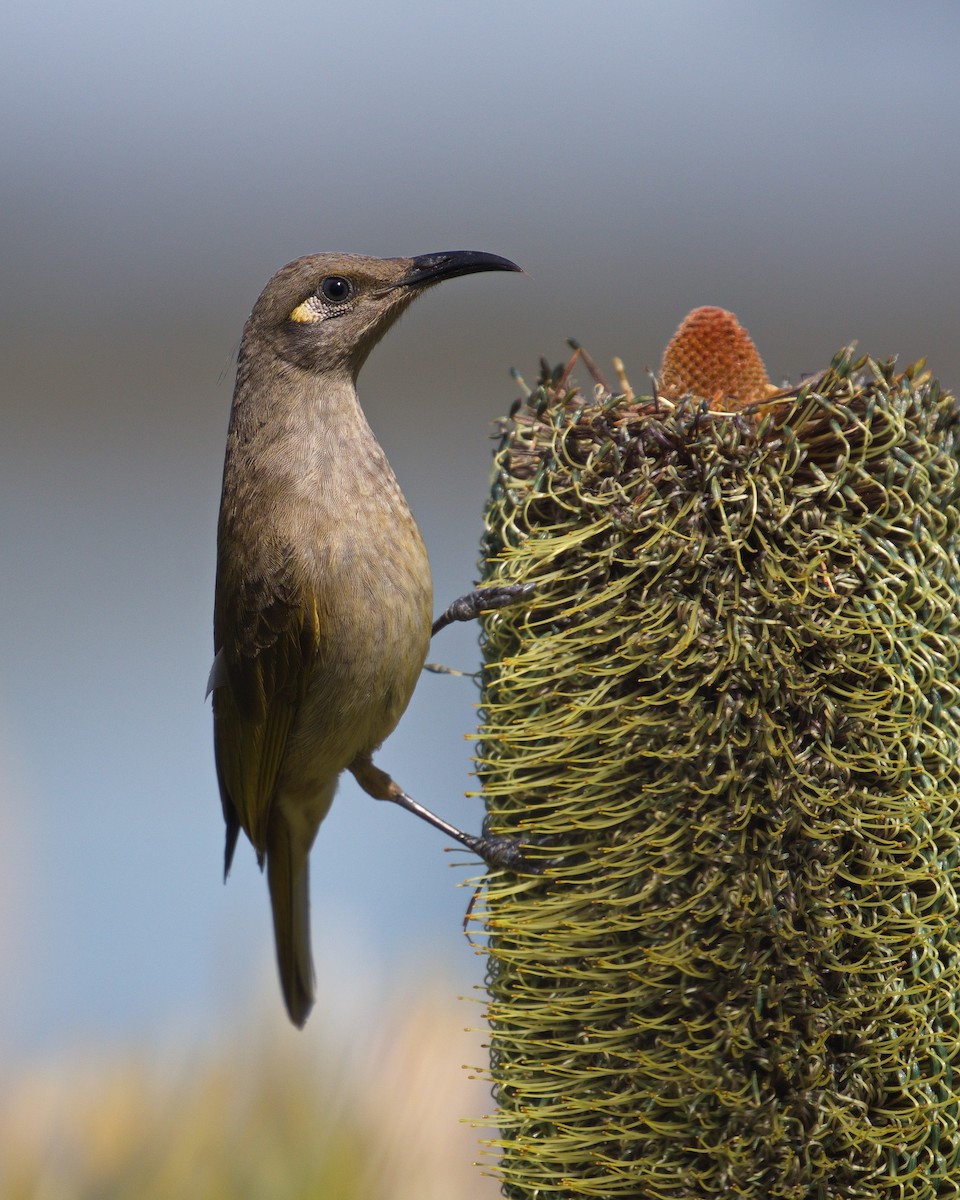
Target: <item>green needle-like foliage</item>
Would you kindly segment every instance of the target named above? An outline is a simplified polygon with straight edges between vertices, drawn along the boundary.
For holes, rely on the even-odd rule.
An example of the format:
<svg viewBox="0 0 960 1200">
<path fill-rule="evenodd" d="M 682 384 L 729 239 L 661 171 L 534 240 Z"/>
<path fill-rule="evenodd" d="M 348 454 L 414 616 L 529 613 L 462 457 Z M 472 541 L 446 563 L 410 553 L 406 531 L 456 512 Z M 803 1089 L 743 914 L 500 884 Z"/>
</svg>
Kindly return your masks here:
<svg viewBox="0 0 960 1200">
<path fill-rule="evenodd" d="M 533 599 L 484 617 L 485 666 L 478 764 L 491 828 L 522 837 L 542 874 L 494 873 L 487 890 L 491 1056 L 504 1195 L 519 1200 L 576 1197 L 915 1200 L 960 1195 L 960 917 L 957 892 L 960 827 L 959 405 L 917 366 L 903 371 L 846 352 L 809 385 L 737 414 L 711 410 L 708 400 L 585 396 L 549 370 L 506 427 L 486 516 L 484 582 L 534 582 Z"/>
</svg>

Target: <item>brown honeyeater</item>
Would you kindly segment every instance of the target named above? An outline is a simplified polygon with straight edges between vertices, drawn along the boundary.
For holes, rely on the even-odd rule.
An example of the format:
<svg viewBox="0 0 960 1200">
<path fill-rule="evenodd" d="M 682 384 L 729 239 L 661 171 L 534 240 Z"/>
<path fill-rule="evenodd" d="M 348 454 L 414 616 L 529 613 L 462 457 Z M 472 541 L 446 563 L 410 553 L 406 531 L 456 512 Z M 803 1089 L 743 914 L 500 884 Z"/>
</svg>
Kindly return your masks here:
<svg viewBox="0 0 960 1200">
<path fill-rule="evenodd" d="M 309 928 L 308 854 L 344 770 L 350 770 L 369 794 L 411 808 L 494 864 L 510 863 L 512 850 L 501 839 L 467 835 L 421 809 L 370 758 L 406 709 L 425 659 L 431 634 L 432 584 L 426 549 L 396 479 L 359 406 L 356 376 L 374 346 L 416 297 L 435 283 L 468 273 L 521 270 L 503 257 L 461 250 L 392 260 L 333 253 L 304 257 L 284 266 L 264 288 L 244 328 L 228 434 L 218 532 L 214 664 L 210 674 L 217 770 L 226 827 L 227 871 L 242 828 L 267 870 L 281 983 L 290 1019 L 302 1027 L 314 1000 Z"/>
</svg>

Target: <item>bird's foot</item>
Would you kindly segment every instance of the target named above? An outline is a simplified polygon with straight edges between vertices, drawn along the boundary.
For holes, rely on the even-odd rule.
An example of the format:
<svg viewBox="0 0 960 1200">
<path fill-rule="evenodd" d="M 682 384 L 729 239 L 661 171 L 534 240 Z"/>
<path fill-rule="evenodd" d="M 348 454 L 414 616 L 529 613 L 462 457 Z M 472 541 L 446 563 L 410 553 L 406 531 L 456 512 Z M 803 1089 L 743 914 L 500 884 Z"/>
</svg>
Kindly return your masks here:
<svg viewBox="0 0 960 1200">
<path fill-rule="evenodd" d="M 503 835 L 484 834 L 479 836 L 464 834 L 461 840 L 463 845 L 481 858 L 492 869 L 503 869 L 526 874 L 542 874 L 542 865 L 534 862 L 526 856 L 527 847 L 518 839 Z"/>
<path fill-rule="evenodd" d="M 500 609 L 523 601 L 534 593 L 536 586 L 532 583 L 519 583 L 486 586 L 474 589 L 454 601 L 433 623 L 431 637 L 452 623 L 473 620 L 483 613 Z"/>
</svg>

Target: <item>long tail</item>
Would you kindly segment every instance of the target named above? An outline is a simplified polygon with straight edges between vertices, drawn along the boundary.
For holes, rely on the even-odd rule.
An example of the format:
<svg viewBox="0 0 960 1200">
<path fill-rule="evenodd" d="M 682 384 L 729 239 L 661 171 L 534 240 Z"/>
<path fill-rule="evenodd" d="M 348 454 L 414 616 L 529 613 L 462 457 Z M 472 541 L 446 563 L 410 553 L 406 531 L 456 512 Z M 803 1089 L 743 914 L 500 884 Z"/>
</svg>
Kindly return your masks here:
<svg viewBox="0 0 960 1200">
<path fill-rule="evenodd" d="M 272 907 L 277 957 L 282 991 L 291 1021 L 298 1027 L 303 1027 L 314 1003 L 314 975 L 310 941 L 308 848 L 296 844 L 289 823 L 277 812 L 269 825 L 267 837 L 267 875 Z"/>
</svg>

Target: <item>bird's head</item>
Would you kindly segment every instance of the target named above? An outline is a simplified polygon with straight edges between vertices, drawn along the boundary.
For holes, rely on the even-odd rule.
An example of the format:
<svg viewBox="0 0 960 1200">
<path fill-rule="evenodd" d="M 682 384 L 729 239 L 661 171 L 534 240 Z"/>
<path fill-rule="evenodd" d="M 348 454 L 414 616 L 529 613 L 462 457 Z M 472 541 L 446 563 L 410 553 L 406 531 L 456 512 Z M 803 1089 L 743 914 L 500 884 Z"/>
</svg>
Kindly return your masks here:
<svg viewBox="0 0 960 1200">
<path fill-rule="evenodd" d="M 416 297 L 432 285 L 460 275 L 497 270 L 521 271 L 513 262 L 495 255 L 472 251 L 453 251 L 406 258 L 381 259 L 347 254 L 325 254 L 303 257 L 286 265 L 267 283 L 256 304 L 245 329 L 244 344 L 252 340 L 267 344 L 276 355 L 292 365 L 310 371 L 346 373 L 355 378 L 373 346 Z"/>
</svg>

